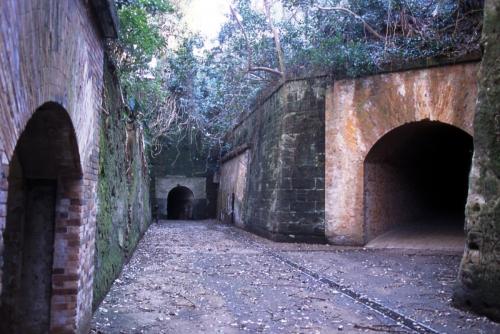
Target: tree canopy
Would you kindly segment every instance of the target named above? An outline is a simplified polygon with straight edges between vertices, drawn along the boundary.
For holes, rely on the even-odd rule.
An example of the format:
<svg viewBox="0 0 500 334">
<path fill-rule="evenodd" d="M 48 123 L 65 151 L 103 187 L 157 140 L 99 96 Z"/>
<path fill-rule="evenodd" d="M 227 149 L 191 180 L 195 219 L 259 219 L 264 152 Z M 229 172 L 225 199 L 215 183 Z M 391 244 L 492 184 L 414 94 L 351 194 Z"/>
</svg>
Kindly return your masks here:
<svg viewBox="0 0 500 334">
<path fill-rule="evenodd" d="M 453 59 L 478 51 L 482 20 L 482 0 L 233 0 L 226 23 L 221 27 L 216 46 L 208 49 L 202 37 L 190 31 L 182 22 L 182 15 L 179 5 L 183 0 L 117 0 L 121 29 L 120 40 L 110 47 L 119 70 L 124 99 L 128 107 L 125 118 L 141 123 L 155 153 L 166 145 L 174 145 L 183 139 L 202 143 L 199 154 L 207 154 L 213 146 L 220 148 L 224 134 L 234 125 L 240 115 L 250 109 L 253 100 L 261 89 L 291 76 L 325 73 L 335 76 L 357 76 L 374 72 L 393 62 L 406 63 L 429 57 L 439 57 Z"/>
</svg>

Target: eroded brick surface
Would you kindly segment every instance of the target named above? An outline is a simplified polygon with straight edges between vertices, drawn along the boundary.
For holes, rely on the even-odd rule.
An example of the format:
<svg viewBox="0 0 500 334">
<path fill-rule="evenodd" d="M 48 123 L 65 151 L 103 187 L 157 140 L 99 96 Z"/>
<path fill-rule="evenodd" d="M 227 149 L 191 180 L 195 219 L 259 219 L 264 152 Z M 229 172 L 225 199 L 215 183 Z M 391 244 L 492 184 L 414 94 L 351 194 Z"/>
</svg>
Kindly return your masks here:
<svg viewBox="0 0 500 334">
<path fill-rule="evenodd" d="M 365 203 L 364 198 L 364 163 L 367 155 L 378 140 L 390 131 L 406 124 L 425 120 L 436 121 L 453 126 L 471 135 L 473 134 L 473 119 L 477 94 L 477 63 L 465 64 L 378 75 L 364 78 L 337 81 L 327 89 L 326 100 L 326 132 L 325 197 L 326 236 L 330 242 L 337 244 L 360 245 L 365 243 L 364 218 Z"/>
<path fill-rule="evenodd" d="M 7 179 L 9 166 L 19 139 L 28 122 L 39 107 L 48 102 L 56 104 L 68 114 L 74 131 L 81 174 L 80 179 L 69 182 L 61 182 L 58 191 L 58 201 L 56 213 L 55 253 L 53 274 L 58 276 L 54 287 L 52 303 L 51 327 L 53 332 L 86 332 L 91 314 L 93 262 L 95 223 L 95 207 L 99 120 L 99 110 L 101 103 L 103 55 L 102 35 L 89 2 L 80 0 L 56 1 L 13 0 L 0 2 L 0 157 L 1 161 L 0 180 L 0 230 L 5 229 Z"/>
</svg>

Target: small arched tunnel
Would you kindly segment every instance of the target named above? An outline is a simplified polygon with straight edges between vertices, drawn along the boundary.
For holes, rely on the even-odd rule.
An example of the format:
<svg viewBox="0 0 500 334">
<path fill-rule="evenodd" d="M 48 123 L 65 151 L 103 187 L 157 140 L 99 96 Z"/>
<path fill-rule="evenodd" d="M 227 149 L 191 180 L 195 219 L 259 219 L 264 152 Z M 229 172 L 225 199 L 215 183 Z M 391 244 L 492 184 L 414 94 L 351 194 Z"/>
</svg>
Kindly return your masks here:
<svg viewBox="0 0 500 334">
<path fill-rule="evenodd" d="M 444 248 L 448 241 L 450 248 L 463 247 L 464 238 L 463 234 L 464 214 L 468 188 L 468 179 L 473 151 L 473 141 L 471 136 L 457 127 L 434 121 L 421 121 L 400 126 L 386 134 L 374 145 L 365 159 L 364 172 L 364 217 L 365 242 L 369 242 L 385 233 L 385 237 L 378 238 L 379 247 L 401 235 L 405 243 L 411 243 L 413 236 L 420 243 L 429 243 L 430 248 L 441 242 Z"/>
<path fill-rule="evenodd" d="M 176 220 L 189 220 L 193 219 L 194 194 L 189 188 L 182 186 L 178 185 L 171 190 L 168 194 L 167 201 L 167 219 Z"/>
<path fill-rule="evenodd" d="M 39 108 L 28 122 L 18 141 L 9 166 L 7 216 L 4 237 L 2 288 L 0 314 L 0 332 L 9 333 L 48 333 L 51 323 L 52 296 L 54 292 L 53 277 L 57 271 L 66 270 L 58 260 L 70 250 L 65 247 L 53 247 L 57 243 L 56 230 L 64 228 L 65 219 L 58 212 L 62 207 L 67 206 L 65 196 L 66 192 L 80 193 L 77 187 L 82 175 L 75 133 L 69 116 L 63 108 L 56 104 L 48 103 Z"/>
</svg>

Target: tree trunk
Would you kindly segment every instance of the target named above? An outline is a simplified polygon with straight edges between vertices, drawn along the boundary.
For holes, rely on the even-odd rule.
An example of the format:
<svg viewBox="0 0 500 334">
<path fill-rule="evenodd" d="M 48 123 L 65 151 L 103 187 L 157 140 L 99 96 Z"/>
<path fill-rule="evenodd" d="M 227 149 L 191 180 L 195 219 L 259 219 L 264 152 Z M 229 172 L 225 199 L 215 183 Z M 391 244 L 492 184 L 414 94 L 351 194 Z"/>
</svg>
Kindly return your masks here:
<svg viewBox="0 0 500 334">
<path fill-rule="evenodd" d="M 467 238 L 465 251 L 461 264 L 457 284 L 453 298 L 455 306 L 470 308 L 495 320 L 500 321 L 500 42 L 500 0 L 485 0 L 483 35 L 482 40 L 484 51 L 480 74 L 480 83 L 478 101 L 474 123 L 474 142 L 475 150 L 470 178 L 470 184 L 468 200 L 466 210 L 466 228 Z"/>
<path fill-rule="evenodd" d="M 274 38 L 280 71 L 281 72 L 283 77 L 286 77 L 286 71 L 283 52 L 281 45 L 280 39 L 280 35 L 276 27 L 275 27 L 271 12 L 271 7 L 269 1 L 270 0 L 264 0 L 264 5 L 266 14 L 269 24 L 271 30 Z"/>
</svg>

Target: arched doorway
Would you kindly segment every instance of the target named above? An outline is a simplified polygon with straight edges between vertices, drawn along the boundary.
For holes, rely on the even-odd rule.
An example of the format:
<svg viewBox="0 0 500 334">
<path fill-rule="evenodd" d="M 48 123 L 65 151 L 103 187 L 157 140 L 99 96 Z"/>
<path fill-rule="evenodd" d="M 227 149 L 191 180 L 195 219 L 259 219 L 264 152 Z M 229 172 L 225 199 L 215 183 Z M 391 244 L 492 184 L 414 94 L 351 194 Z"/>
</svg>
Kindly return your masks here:
<svg viewBox="0 0 500 334">
<path fill-rule="evenodd" d="M 168 193 L 167 204 L 167 218 L 174 220 L 191 220 L 193 216 L 194 194 L 189 188 L 179 185 L 174 188 Z"/>
<path fill-rule="evenodd" d="M 54 324 L 51 318 L 52 308 L 56 296 L 63 296 L 76 300 L 78 281 L 78 274 L 66 271 L 66 265 L 72 261 L 77 261 L 79 243 L 78 234 L 83 203 L 81 187 L 82 172 L 74 129 L 68 114 L 62 107 L 54 103 L 47 103 L 40 107 L 31 117 L 19 139 L 9 166 L 7 215 L 4 239 L 2 287 L 0 317 L 0 332 L 11 333 L 47 333 Z M 76 305 L 67 302 L 67 312 L 76 312 Z"/>
<path fill-rule="evenodd" d="M 456 234 L 460 241 L 463 235 L 464 213 L 468 187 L 468 180 L 473 150 L 472 137 L 461 129 L 440 122 L 422 121 L 407 124 L 394 129 L 381 138 L 370 150 L 364 162 L 364 222 L 365 238 L 367 242 L 394 228 L 406 230 L 410 233 L 441 233 L 445 235 Z"/>
</svg>

